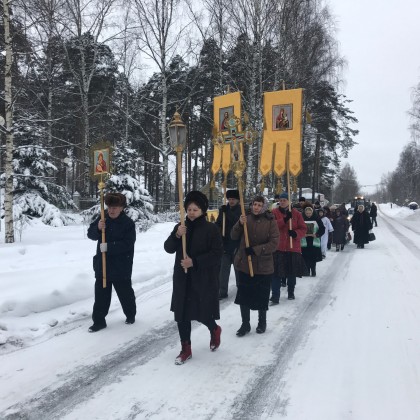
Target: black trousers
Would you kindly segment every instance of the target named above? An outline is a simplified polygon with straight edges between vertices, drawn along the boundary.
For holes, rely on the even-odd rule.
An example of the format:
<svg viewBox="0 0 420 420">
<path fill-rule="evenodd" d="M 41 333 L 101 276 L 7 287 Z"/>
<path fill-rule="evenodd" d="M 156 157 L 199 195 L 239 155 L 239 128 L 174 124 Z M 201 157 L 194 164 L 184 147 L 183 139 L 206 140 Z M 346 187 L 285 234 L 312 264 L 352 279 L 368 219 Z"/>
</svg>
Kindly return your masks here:
<svg viewBox="0 0 420 420">
<path fill-rule="evenodd" d="M 124 313 L 127 318 L 135 317 L 136 313 L 136 304 L 134 291 L 132 287 L 131 279 L 123 279 L 113 280 L 107 279 L 106 288 L 103 288 L 102 279 L 96 279 L 95 284 L 95 299 L 92 316 L 93 322 L 99 324 L 106 324 L 105 318 L 108 313 L 111 301 L 112 291 L 112 285 L 116 292 Z"/>
<path fill-rule="evenodd" d="M 181 322 L 177 322 L 179 334 L 181 342 L 183 342 L 187 341 L 191 344 L 191 321 L 183 321 Z M 214 331 L 217 327 L 217 325 L 214 319 L 201 323 L 203 324 L 208 328 L 210 332 Z"/>
</svg>

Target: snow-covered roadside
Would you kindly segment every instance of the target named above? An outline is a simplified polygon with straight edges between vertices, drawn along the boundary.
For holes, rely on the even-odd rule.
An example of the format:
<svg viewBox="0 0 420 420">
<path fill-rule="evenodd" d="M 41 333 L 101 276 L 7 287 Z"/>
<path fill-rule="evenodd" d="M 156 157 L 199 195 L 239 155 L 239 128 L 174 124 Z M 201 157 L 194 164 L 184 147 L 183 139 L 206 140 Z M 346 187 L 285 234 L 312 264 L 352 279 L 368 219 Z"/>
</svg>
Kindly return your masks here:
<svg viewBox="0 0 420 420">
<path fill-rule="evenodd" d="M 0 353 L 17 347 L 23 347 L 47 333 L 47 337 L 66 330 L 66 325 L 81 321 L 87 322 L 91 312 L 93 301 L 93 282 L 92 257 L 95 251 L 96 244 L 86 238 L 86 227 L 82 225 L 59 227 L 47 226 L 35 220 L 25 233 L 23 241 L 12 244 L 0 244 L 0 286 L 2 291 L 0 298 Z M 137 296 L 164 283 L 169 281 L 173 257 L 163 252 L 162 238 L 171 230 L 173 223 L 157 224 L 145 234 L 138 234 L 136 246 L 133 273 L 133 286 Z M 111 313 L 119 306 L 118 299 L 113 299 Z"/>
</svg>

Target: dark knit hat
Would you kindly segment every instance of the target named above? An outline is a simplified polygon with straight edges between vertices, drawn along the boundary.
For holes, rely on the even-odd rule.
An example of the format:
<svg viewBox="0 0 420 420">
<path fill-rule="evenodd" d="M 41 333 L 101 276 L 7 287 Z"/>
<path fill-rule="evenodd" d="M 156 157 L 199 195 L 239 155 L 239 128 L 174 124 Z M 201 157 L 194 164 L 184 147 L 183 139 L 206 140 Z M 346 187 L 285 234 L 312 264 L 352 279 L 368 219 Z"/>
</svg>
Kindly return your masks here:
<svg viewBox="0 0 420 420">
<path fill-rule="evenodd" d="M 126 197 L 124 194 L 120 193 L 107 193 L 104 199 L 105 203 L 109 208 L 109 206 L 114 207 L 125 207 L 126 203 Z"/>
<path fill-rule="evenodd" d="M 239 201 L 240 197 L 239 194 L 239 190 L 233 189 L 226 191 L 226 196 L 228 199 L 231 198 L 238 199 Z"/>
<path fill-rule="evenodd" d="M 279 195 L 279 199 L 289 199 L 289 196 L 287 192 L 283 192 Z"/>
<path fill-rule="evenodd" d="M 184 206 L 186 210 L 187 208 L 190 203 L 194 203 L 201 209 L 203 213 L 206 213 L 209 206 L 209 203 L 207 198 L 206 195 L 199 191 L 190 191 L 186 196 L 184 202 Z"/>
</svg>

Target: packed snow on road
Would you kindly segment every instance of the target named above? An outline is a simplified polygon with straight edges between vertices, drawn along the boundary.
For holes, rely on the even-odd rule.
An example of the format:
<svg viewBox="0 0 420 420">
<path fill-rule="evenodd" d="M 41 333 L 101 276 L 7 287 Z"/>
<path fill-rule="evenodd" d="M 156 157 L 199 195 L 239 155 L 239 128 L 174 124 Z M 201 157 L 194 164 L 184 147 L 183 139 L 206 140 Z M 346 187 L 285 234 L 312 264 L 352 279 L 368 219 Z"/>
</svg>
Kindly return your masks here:
<svg viewBox="0 0 420 420">
<path fill-rule="evenodd" d="M 328 251 L 327 257 L 318 267 L 317 276 L 298 279 L 294 301 L 288 301 L 283 289 L 279 305 L 270 308 L 267 315 L 267 332 L 256 335 L 257 313 L 251 313 L 252 332 L 241 339 L 234 334 L 241 323 L 239 307 L 234 304 L 235 284 L 233 272 L 230 281 L 229 298 L 221 302 L 221 346 L 216 352 L 209 351 L 209 331 L 199 323 L 192 324 L 192 359 L 180 367 L 173 363 L 180 349 L 177 327 L 169 310 L 172 288 L 173 255 L 166 254 L 162 244 L 173 228 L 174 223 L 157 223 L 145 233 L 138 233 L 135 250 L 133 280 L 138 312 L 135 324 L 127 326 L 118 300 L 114 294 L 106 329 L 93 334 L 88 333 L 93 302 L 94 282 L 92 260 L 96 245 L 86 237 L 86 225 L 51 227 L 35 221 L 23 233 L 21 242 L 10 244 L 0 243 L 0 418 L 7 419 L 269 419 L 343 420 L 347 419 L 418 420 L 420 416 L 420 211 L 381 203 L 378 214 L 378 227 L 373 229 L 377 239 L 361 249 L 350 243 L 342 252 Z"/>
</svg>

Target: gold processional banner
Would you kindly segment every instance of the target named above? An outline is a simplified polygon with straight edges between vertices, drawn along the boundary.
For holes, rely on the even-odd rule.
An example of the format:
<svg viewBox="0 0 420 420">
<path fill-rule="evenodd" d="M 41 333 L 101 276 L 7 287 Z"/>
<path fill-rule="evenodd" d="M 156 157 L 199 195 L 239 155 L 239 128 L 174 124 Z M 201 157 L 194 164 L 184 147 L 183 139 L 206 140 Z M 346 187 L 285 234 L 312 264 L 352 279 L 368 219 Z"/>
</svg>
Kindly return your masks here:
<svg viewBox="0 0 420 420">
<path fill-rule="evenodd" d="M 263 176 L 268 175 L 272 170 L 279 177 L 284 174 L 286 167 L 286 154 L 287 142 L 290 146 L 289 170 L 292 175 L 296 176 L 302 171 L 301 158 L 301 133 L 302 111 L 302 89 L 294 89 L 271 92 L 264 92 L 264 133 L 260 163 L 260 171 Z"/>
<path fill-rule="evenodd" d="M 241 99 L 240 92 L 236 92 L 216 97 L 214 99 L 214 137 L 216 138 L 219 132 L 226 135 L 229 134 L 229 127 L 228 122 L 230 117 L 234 115 L 240 119 L 241 117 Z M 216 144 L 213 149 L 213 161 L 211 169 L 214 176 L 217 174 L 221 168 L 225 175 L 229 172 L 231 161 L 231 146 L 223 147 L 218 147 Z M 237 129 L 242 132 L 241 124 Z"/>
</svg>

